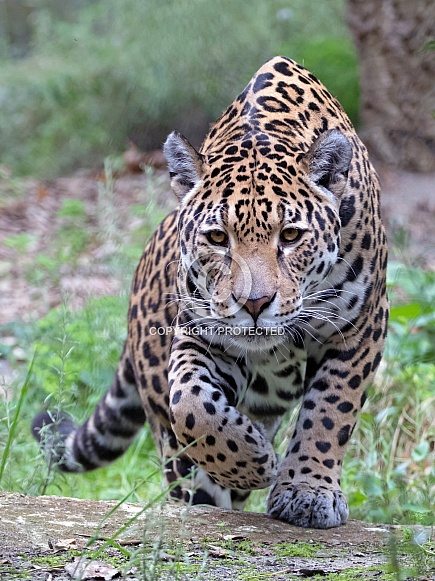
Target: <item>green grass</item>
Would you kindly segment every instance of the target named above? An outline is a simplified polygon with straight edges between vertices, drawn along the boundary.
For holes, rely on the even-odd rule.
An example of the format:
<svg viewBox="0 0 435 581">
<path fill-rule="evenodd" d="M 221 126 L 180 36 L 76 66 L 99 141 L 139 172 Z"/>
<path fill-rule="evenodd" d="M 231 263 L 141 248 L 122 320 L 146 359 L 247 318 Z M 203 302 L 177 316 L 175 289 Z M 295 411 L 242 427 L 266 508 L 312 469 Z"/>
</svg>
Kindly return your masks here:
<svg viewBox="0 0 435 581">
<path fill-rule="evenodd" d="M 344 487 L 349 496 L 352 516 L 370 521 L 399 524 L 407 522 L 434 525 L 435 487 L 435 426 L 433 422 L 433 412 L 435 401 L 435 345 L 434 341 L 435 325 L 434 309 L 435 303 L 435 274 L 392 262 L 387 273 L 392 305 L 388 340 L 383 364 L 374 387 L 370 390 L 368 402 L 359 418 L 358 426 L 350 445 L 344 465 Z"/>
<path fill-rule="evenodd" d="M 15 437 L 17 424 L 20 417 L 21 410 L 28 393 L 30 380 L 32 373 L 35 359 L 34 356 L 31 362 L 17 401 L 13 414 L 11 414 L 11 422 L 8 421 L 8 427 L 7 425 L 8 432 L 3 451 L 2 458 L 0 464 L 0 484 L 2 480 L 11 449 L 12 441 L 13 443 Z"/>
<path fill-rule="evenodd" d="M 105 156 L 123 150 L 129 138 L 143 147 L 159 147 L 169 132 L 178 128 L 198 146 L 212 121 L 218 117 L 266 59 L 278 54 L 295 58 L 314 70 L 347 109 L 353 120 L 357 121 L 358 89 L 355 52 L 344 22 L 344 0 L 330 0 L 315 6 L 295 0 L 255 0 L 248 2 L 189 0 L 124 0 L 121 6 L 117 0 L 101 0 L 78 12 L 75 21 L 63 22 L 57 20 L 46 10 L 35 11 L 35 30 L 32 55 L 25 60 L 0 62 L 0 89 L 2 105 L 0 109 L 0 164 L 13 170 L 14 175 L 36 175 L 44 178 L 84 166 L 100 163 Z"/>
<path fill-rule="evenodd" d="M 86 418 L 112 380 L 125 338 L 129 290 L 134 269 L 146 241 L 165 213 L 154 200 L 161 190 L 158 176 L 147 170 L 148 178 L 142 205 L 131 206 L 129 212 L 136 225 L 126 232 L 117 221 L 117 210 L 112 198 L 111 165 L 108 161 L 106 165 L 106 179 L 101 189 L 99 202 L 105 209 L 95 221 L 92 209 L 77 199 L 63 199 L 49 243 L 44 245 L 45 250 L 36 254 L 29 252 L 30 245 L 41 242 L 37 237 L 20 234 L 7 237 L 6 244 L 14 251 L 15 261 L 31 285 L 37 285 L 44 289 L 59 285 L 61 274 L 79 272 L 84 259 L 88 261 L 92 251 L 109 243 L 113 250 L 92 266 L 103 267 L 124 282 L 121 294 L 89 299 L 82 308 L 71 310 L 68 295 L 59 307 L 52 309 L 39 320 L 26 325 L 21 321 L 12 322 L 0 329 L 0 354 L 20 370 L 20 375 L 12 384 L 2 386 L 8 397 L 0 397 L 0 489 L 33 494 L 59 494 L 84 498 L 118 499 L 130 495 L 130 500 L 148 500 L 161 493 L 160 466 L 149 429 L 145 428 L 133 446 L 119 462 L 101 470 L 68 478 L 48 467 L 29 431 L 32 418 L 44 405 L 50 409 L 60 408 L 72 413 L 79 423 Z M 24 350 L 25 365 L 15 362 L 14 345 Z M 15 339 L 13 344 L 1 343 L 4 336 Z M 129 466 L 137 466 L 133 472 Z"/>
</svg>

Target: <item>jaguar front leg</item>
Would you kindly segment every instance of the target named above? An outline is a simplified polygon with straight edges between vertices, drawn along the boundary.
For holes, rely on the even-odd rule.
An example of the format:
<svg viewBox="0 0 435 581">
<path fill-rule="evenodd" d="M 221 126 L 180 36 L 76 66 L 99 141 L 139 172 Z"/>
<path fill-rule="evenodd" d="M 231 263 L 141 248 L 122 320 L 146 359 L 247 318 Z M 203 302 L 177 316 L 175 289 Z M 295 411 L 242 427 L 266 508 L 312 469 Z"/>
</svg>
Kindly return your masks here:
<svg viewBox="0 0 435 581">
<path fill-rule="evenodd" d="M 278 469 L 278 477 L 270 491 L 268 499 L 268 514 L 272 517 L 298 526 L 326 529 L 344 524 L 348 517 L 348 505 L 340 485 L 342 462 L 347 443 L 355 426 L 357 414 L 365 401 L 365 389 L 370 382 L 380 361 L 383 347 L 383 337 L 376 343 L 369 339 L 373 331 L 363 340 L 343 343 L 331 346 L 325 353 L 317 367 L 317 371 L 310 381 L 304 397 L 297 424 L 286 454 Z"/>
<path fill-rule="evenodd" d="M 260 424 L 256 425 L 246 416 L 236 409 L 237 401 L 247 386 L 247 373 L 241 363 L 236 363 L 232 358 L 227 361 L 224 353 L 218 349 L 207 345 L 197 338 L 183 337 L 174 341 L 169 364 L 170 416 L 173 431 L 181 444 L 188 447 L 185 453 L 216 482 L 225 488 L 236 489 L 258 489 L 268 487 L 276 478 L 277 462 L 275 453 Z"/>
</svg>

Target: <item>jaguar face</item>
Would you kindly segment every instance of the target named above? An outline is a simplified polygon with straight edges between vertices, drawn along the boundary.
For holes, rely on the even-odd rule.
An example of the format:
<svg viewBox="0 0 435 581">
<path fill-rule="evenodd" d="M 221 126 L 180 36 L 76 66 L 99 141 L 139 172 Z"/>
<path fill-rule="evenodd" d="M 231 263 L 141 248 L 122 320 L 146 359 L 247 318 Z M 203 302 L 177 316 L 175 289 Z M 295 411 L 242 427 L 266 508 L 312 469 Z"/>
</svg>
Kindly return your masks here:
<svg viewBox="0 0 435 581">
<path fill-rule="evenodd" d="M 179 275 L 180 294 L 193 317 L 213 329 L 225 339 L 245 350 L 260 350 L 273 347 L 286 340 L 290 334 L 295 339 L 296 329 L 303 319 L 304 299 L 315 292 L 337 260 L 340 241 L 339 196 L 336 191 L 345 187 L 347 169 L 336 176 L 323 159 L 328 174 L 315 177 L 314 155 L 286 156 L 270 156 L 259 155 L 259 146 L 251 141 L 251 150 L 244 149 L 243 142 L 231 147 L 231 159 L 237 158 L 233 151 L 246 152 L 241 161 L 224 163 L 221 159 L 199 157 L 200 166 L 194 183 L 189 182 L 181 202 L 179 225 L 181 260 Z M 326 146 L 324 137 L 314 147 Z M 167 144 L 164 149 L 169 157 Z"/>
</svg>

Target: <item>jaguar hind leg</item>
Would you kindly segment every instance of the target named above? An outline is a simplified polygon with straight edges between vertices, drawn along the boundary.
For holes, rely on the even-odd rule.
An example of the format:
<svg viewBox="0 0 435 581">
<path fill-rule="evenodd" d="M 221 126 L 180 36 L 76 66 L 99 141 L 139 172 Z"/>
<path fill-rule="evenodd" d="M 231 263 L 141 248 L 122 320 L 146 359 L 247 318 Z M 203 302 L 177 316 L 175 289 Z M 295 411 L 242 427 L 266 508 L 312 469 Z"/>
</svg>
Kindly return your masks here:
<svg viewBox="0 0 435 581">
<path fill-rule="evenodd" d="M 163 471 L 168 487 L 168 495 L 170 499 L 193 505 L 208 505 L 228 509 L 232 509 L 232 491 L 224 488 L 217 483 L 201 468 L 196 465 L 187 455 L 183 450 L 182 446 L 178 443 L 172 431 L 168 429 L 168 432 L 163 439 L 164 443 L 162 452 L 163 466 Z"/>
<path fill-rule="evenodd" d="M 231 495 L 232 509 L 241 511 L 244 510 L 246 504 L 252 491 L 248 490 L 244 490 L 232 489 L 231 491 Z"/>
<path fill-rule="evenodd" d="M 203 469 L 196 466 L 189 457 L 183 456 L 176 459 L 172 459 L 167 462 L 165 470 L 165 475 L 169 484 L 178 481 L 175 487 L 170 490 L 169 497 L 173 500 L 181 500 L 187 504 L 198 505 L 208 505 L 226 509 L 243 510 L 250 495 L 251 491 L 247 490 L 228 489 L 224 488 L 215 482 Z"/>
</svg>

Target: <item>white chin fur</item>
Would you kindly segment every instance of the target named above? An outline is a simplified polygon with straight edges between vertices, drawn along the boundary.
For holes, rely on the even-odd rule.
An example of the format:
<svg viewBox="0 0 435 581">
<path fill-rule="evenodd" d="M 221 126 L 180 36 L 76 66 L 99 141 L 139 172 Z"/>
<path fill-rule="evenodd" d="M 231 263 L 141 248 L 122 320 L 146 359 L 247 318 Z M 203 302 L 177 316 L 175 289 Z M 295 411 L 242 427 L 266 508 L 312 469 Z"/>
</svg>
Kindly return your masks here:
<svg viewBox="0 0 435 581">
<path fill-rule="evenodd" d="M 253 352 L 266 351 L 278 346 L 287 340 L 287 335 L 238 335 L 236 336 L 231 336 L 230 341 L 231 345 L 238 347 L 243 350 Z"/>
</svg>

